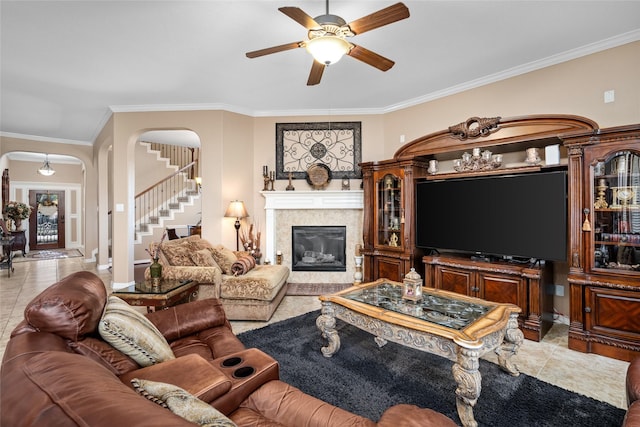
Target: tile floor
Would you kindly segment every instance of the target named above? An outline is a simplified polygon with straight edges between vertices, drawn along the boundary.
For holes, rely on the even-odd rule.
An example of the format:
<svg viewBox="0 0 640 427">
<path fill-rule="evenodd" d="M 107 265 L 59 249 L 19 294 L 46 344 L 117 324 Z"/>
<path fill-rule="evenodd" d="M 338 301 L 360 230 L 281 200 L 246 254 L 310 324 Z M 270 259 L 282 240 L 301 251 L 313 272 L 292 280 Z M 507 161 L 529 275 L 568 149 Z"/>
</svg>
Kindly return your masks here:
<svg viewBox="0 0 640 427">
<path fill-rule="evenodd" d="M 629 363 L 596 355 L 580 353 L 567 349 L 567 325 L 556 324 L 540 343 L 526 340 L 519 352 L 515 357 L 515 361 L 521 371 L 527 374 L 569 390 L 606 402 L 621 408 L 626 408 L 625 385 L 625 373 Z M 72 258 L 63 260 L 46 260 L 15 263 L 15 273 L 8 279 L 6 270 L 0 271 L 0 358 L 4 353 L 4 348 L 14 327 L 22 320 L 24 307 L 34 296 L 53 283 L 75 271 L 88 270 L 98 274 L 109 287 L 111 276 L 109 270 L 96 270 L 94 263 L 85 263 L 83 258 Z M 232 326 L 236 334 L 321 308 L 317 297 L 294 296 L 286 296 L 270 322 L 254 322 L 232 321 Z M 486 359 L 496 361 L 492 354 Z"/>
</svg>

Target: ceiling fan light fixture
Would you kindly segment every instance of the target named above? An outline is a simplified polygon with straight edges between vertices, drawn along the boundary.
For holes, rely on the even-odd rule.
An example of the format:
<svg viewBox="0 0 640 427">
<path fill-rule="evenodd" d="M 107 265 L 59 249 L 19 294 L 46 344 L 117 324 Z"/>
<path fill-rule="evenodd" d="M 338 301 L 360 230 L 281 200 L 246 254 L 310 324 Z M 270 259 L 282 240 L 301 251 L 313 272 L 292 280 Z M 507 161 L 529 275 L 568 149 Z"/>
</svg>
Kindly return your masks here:
<svg viewBox="0 0 640 427">
<path fill-rule="evenodd" d="M 351 48 L 351 44 L 343 38 L 337 36 L 325 35 L 325 36 L 313 38 L 306 42 L 306 49 L 314 58 L 318 62 L 322 64 L 329 65 L 337 63 L 344 55 L 348 53 Z"/>
<path fill-rule="evenodd" d="M 38 174 L 45 176 L 51 176 L 55 174 L 55 171 L 51 166 L 48 159 L 48 155 L 46 155 L 45 161 L 41 167 L 37 170 Z"/>
</svg>

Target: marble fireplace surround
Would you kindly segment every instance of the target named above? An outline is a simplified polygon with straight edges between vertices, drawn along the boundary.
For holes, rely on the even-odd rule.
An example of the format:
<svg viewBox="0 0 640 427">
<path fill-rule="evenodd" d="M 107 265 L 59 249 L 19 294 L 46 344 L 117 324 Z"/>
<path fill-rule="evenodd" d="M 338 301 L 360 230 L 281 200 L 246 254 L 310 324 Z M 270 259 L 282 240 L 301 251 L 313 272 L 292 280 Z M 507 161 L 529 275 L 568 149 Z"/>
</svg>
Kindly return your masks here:
<svg viewBox="0 0 640 427">
<path fill-rule="evenodd" d="M 363 190 L 352 190 L 338 191 L 332 190 L 296 191 L 261 191 L 262 195 L 265 199 L 265 211 L 266 223 L 264 229 L 265 255 L 263 260 L 269 260 L 274 264 L 276 257 L 276 252 L 281 250 L 283 257 L 283 264 L 291 269 L 292 249 L 292 235 L 291 227 L 309 225 L 324 226 L 346 225 L 346 272 L 315 272 L 291 271 L 289 278 L 289 283 L 318 283 L 323 284 L 342 283 L 352 283 L 355 271 L 355 246 L 362 243 L 363 203 Z"/>
</svg>

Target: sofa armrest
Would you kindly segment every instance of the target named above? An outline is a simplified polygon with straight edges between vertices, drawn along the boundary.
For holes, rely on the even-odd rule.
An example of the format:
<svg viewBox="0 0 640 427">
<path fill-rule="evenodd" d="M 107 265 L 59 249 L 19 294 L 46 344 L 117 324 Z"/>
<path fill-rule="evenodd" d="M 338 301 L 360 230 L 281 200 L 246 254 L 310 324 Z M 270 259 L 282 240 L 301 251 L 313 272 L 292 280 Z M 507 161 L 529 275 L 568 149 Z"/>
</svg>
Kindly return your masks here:
<svg viewBox="0 0 640 427">
<path fill-rule="evenodd" d="M 454 427 L 458 426 L 455 422 L 446 416 L 436 411 L 407 404 L 399 404 L 387 409 L 382 415 L 377 425 L 379 427 L 395 427 L 399 426 L 408 427 Z"/>
<path fill-rule="evenodd" d="M 145 398 L 126 386 L 114 375 L 98 363 L 78 354 L 56 351 L 40 353 L 21 364 L 8 370 L 3 366 L 1 389 L 2 393 L 2 405 L 0 415 L 0 424 L 4 426 L 20 426 L 53 425 L 60 427 L 119 425 L 135 426 L 146 425 L 157 427 L 193 427 L 193 424 L 185 420 Z"/>
<path fill-rule="evenodd" d="M 634 358 L 630 363 L 627 369 L 626 376 L 626 388 L 627 402 L 630 406 L 634 402 L 640 399 L 640 358 Z"/>
<path fill-rule="evenodd" d="M 135 378 L 171 384 L 182 388 L 196 397 L 208 403 L 220 397 L 231 389 L 232 383 L 222 372 L 197 354 L 191 354 L 154 365 L 132 371 L 120 376 L 120 381 L 133 388 L 131 380 Z"/>
<path fill-rule="evenodd" d="M 192 335 L 205 330 L 217 327 L 227 327 L 231 329 L 230 325 L 227 319 L 221 302 L 217 299 L 204 299 L 178 305 L 162 310 L 146 314 L 147 318 L 152 322 L 169 342 Z"/>
<path fill-rule="evenodd" d="M 163 265 L 162 274 L 163 278 L 173 280 L 194 280 L 203 283 L 210 283 L 220 285 L 222 281 L 222 273 L 219 267 L 182 266 Z M 144 274 L 146 279 L 150 280 L 150 274 L 149 267 L 147 267 Z"/>
</svg>

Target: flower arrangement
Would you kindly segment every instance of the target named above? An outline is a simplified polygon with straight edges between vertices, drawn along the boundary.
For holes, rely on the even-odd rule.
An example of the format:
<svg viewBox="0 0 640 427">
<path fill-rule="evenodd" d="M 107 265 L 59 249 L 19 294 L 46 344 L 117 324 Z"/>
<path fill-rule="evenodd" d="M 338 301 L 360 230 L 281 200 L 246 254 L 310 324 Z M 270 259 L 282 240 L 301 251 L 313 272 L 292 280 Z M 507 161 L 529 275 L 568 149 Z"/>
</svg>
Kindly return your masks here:
<svg viewBox="0 0 640 427">
<path fill-rule="evenodd" d="M 150 255 L 154 262 L 155 263 L 157 263 L 159 259 L 159 255 L 160 247 L 167 235 L 166 229 L 160 241 L 157 245 L 156 244 L 153 251 L 152 251 L 147 248 L 147 249 L 144 250 Z"/>
<path fill-rule="evenodd" d="M 3 212 L 4 216 L 9 218 L 14 221 L 28 219 L 32 211 L 32 207 L 24 203 L 20 202 L 13 201 L 9 201 L 5 206 Z"/>
<path fill-rule="evenodd" d="M 250 224 L 248 227 L 246 226 L 241 230 L 240 237 L 244 250 L 250 253 L 255 259 L 258 264 L 262 255 L 260 249 L 260 243 L 261 233 L 256 225 L 254 229 L 254 224 Z"/>
</svg>

